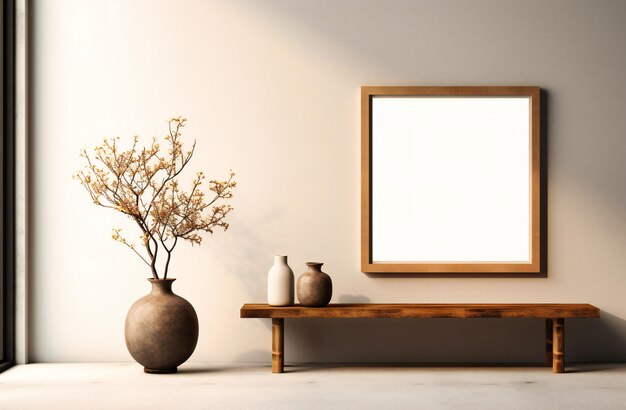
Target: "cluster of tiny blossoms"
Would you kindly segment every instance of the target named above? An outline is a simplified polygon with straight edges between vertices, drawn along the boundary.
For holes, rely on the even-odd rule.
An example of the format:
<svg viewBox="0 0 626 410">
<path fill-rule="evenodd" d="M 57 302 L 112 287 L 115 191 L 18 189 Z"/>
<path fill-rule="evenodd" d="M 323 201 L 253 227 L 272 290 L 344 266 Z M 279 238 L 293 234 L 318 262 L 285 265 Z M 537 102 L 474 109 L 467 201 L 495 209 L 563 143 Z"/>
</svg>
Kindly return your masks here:
<svg viewBox="0 0 626 410">
<path fill-rule="evenodd" d="M 121 234 L 121 229 L 114 229 L 113 238 L 127 246 L 150 267 L 154 278 L 158 280 L 157 261 L 160 250 L 166 251 L 163 278 L 167 278 L 171 254 L 180 239 L 199 245 L 203 239 L 198 232 L 213 233 L 215 228 L 227 229 L 229 225 L 224 219 L 233 208 L 227 204 L 217 204 L 218 201 L 232 198 L 232 192 L 236 184 L 232 170 L 225 181 L 209 180 L 208 188 L 212 195 L 209 199 L 200 188 L 205 181 L 205 175 L 200 171 L 192 181 L 191 190 L 186 192 L 180 188 L 177 177 L 190 161 L 195 149 L 195 142 L 190 150 L 185 151 L 180 140 L 182 127 L 186 125 L 186 118 L 178 117 L 168 120 L 169 132 L 165 139 L 166 149 L 162 150 L 155 137 L 149 147 L 138 148 L 138 137 L 134 136 L 132 148 L 124 150 L 118 146 L 119 138 L 104 139 L 103 145 L 94 148 L 92 153 L 82 150 L 81 155 L 86 161 L 86 167 L 73 175 L 87 191 L 95 204 L 121 212 L 136 222 L 141 231 L 141 244 L 146 253 L 125 239 Z"/>
</svg>

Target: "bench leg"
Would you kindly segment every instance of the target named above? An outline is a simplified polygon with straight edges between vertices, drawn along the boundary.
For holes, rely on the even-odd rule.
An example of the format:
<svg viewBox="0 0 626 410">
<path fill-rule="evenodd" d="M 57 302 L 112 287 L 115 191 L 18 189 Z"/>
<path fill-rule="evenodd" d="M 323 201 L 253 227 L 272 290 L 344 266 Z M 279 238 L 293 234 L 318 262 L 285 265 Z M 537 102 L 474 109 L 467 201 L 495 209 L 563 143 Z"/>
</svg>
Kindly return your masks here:
<svg viewBox="0 0 626 410">
<path fill-rule="evenodd" d="M 564 318 L 553 319 L 553 373 L 564 373 Z"/>
<path fill-rule="evenodd" d="M 546 319 L 546 351 L 545 364 L 548 368 L 552 366 L 553 358 L 553 319 Z"/>
<path fill-rule="evenodd" d="M 284 373 L 284 319 L 280 318 L 272 318 L 272 373 Z"/>
</svg>

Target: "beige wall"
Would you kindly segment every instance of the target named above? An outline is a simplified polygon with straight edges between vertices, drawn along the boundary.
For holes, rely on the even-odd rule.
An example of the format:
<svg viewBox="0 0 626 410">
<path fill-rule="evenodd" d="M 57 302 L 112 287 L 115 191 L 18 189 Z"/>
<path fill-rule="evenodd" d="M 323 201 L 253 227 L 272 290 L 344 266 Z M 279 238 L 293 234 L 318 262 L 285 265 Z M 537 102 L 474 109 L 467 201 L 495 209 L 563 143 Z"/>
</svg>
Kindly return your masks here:
<svg viewBox="0 0 626 410">
<path fill-rule="evenodd" d="M 124 344 L 123 323 L 129 305 L 148 291 L 147 272 L 135 257 L 109 237 L 113 226 L 129 226 L 120 216 L 92 205 L 71 174 L 80 166 L 79 149 L 98 144 L 104 135 L 163 135 L 166 117 L 181 114 L 190 118 L 185 137 L 198 140 L 198 150 L 190 168 L 218 178 L 234 168 L 238 180 L 230 231 L 207 238 L 201 248 L 181 247 L 174 260 L 175 290 L 194 304 L 202 327 L 193 362 L 269 361 L 270 333 L 268 321 L 238 319 L 241 303 L 265 300 L 266 273 L 276 252 L 285 252 L 296 274 L 303 271 L 305 260 L 322 260 L 336 287 L 333 302 L 591 302 L 602 308 L 602 320 L 568 320 L 567 360 L 582 361 L 626 361 L 626 160 L 626 114 L 626 2 L 618 1 L 138 1 L 33 1 L 31 152 L 30 344 L 32 361 L 131 361 Z M 549 270 L 547 278 L 374 277 L 359 272 L 359 87 L 363 85 L 539 85 L 546 90 L 549 177 Z M 543 324 L 540 320 L 478 321 L 357 321 L 287 322 L 287 361 L 542 361 Z"/>
</svg>

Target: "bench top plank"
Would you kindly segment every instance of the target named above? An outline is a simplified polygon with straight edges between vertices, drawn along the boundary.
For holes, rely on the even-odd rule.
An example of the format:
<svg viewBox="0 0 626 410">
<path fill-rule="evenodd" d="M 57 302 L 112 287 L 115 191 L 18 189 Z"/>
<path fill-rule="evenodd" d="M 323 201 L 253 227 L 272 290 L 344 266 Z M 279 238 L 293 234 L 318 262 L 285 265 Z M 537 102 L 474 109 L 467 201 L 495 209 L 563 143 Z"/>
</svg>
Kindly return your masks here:
<svg viewBox="0 0 626 410">
<path fill-rule="evenodd" d="M 240 311 L 240 318 L 596 318 L 600 317 L 600 309 L 590 304 L 380 304 L 368 303 L 366 304 L 330 304 L 324 307 L 313 308 L 296 305 L 284 307 L 274 307 L 267 304 L 244 304 Z"/>
</svg>

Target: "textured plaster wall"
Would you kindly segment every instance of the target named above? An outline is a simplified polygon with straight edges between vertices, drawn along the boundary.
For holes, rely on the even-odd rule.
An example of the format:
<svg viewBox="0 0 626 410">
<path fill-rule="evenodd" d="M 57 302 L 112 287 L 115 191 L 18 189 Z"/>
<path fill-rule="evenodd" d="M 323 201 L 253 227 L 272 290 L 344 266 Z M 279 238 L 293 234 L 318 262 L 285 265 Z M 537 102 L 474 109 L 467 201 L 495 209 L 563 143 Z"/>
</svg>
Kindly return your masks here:
<svg viewBox="0 0 626 410">
<path fill-rule="evenodd" d="M 194 304 L 201 323 L 200 339 L 192 362 L 267 362 L 270 357 L 269 321 L 238 318 L 241 303 L 265 300 L 266 273 L 276 253 L 286 253 L 296 274 L 304 270 L 304 261 L 321 260 L 334 279 L 334 302 L 591 302 L 602 308 L 602 320 L 567 321 L 567 361 L 626 361 L 626 160 L 626 75 L 626 2 L 620 1 L 208 1 L 36 0 L 31 3 L 32 22 L 30 149 L 30 357 L 32 361 L 131 361 L 124 344 L 123 325 L 129 305 L 148 291 L 147 272 L 138 259 L 111 238 L 111 227 L 135 228 L 115 213 L 93 206 L 71 175 L 81 166 L 78 150 L 98 144 L 103 136 L 163 135 L 167 117 L 180 114 L 190 118 L 184 137 L 198 140 L 198 150 L 187 175 L 202 168 L 211 178 L 224 176 L 231 167 L 238 179 L 230 230 L 206 238 L 202 247 L 180 246 L 173 261 L 176 291 Z M 359 93 L 360 85 L 540 85 L 545 91 L 548 145 L 548 276 L 543 278 L 435 277 L 377 277 L 359 273 Z M 543 323 L 539 320 L 356 320 L 352 321 L 287 321 L 285 358 L 289 361 L 475 361 L 540 362 L 543 358 Z"/>
</svg>

